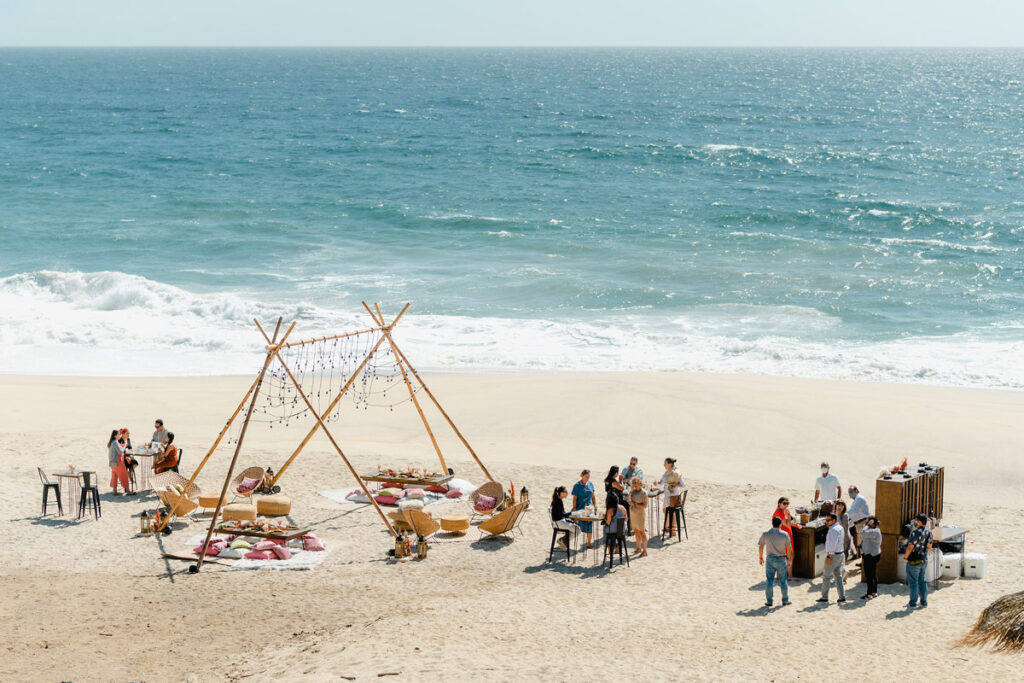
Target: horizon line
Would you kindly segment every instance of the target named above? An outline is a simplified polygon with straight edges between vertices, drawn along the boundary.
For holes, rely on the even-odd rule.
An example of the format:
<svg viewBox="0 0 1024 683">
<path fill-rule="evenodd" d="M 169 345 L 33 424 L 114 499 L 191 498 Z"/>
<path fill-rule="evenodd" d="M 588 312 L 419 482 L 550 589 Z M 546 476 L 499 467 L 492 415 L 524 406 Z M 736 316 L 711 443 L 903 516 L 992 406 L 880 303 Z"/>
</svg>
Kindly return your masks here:
<svg viewBox="0 0 1024 683">
<path fill-rule="evenodd" d="M 133 44 L 87 45 L 46 44 L 32 45 L 0 45 L 0 49 L 191 49 L 202 48 L 225 49 L 908 49 L 964 49 L 989 50 L 1024 49 L 1024 45 L 947 45 L 833 44 L 785 45 L 780 44 L 722 45 L 555 45 L 440 45 L 433 44 L 411 45 L 334 45 L 254 44 L 250 45 L 196 44 L 138 45 Z"/>
</svg>

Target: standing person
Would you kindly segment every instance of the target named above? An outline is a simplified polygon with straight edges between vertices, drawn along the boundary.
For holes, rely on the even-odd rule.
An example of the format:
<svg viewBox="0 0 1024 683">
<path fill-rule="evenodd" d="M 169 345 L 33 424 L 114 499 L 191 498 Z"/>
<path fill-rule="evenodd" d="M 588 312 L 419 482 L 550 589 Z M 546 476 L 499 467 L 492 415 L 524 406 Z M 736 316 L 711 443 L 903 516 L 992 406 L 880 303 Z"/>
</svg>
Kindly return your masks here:
<svg viewBox="0 0 1024 683">
<path fill-rule="evenodd" d="M 869 599 L 877 597 L 877 588 L 878 584 L 877 573 L 877 566 L 880 559 L 882 537 L 877 518 L 873 516 L 868 516 L 861 534 L 861 551 L 864 574 L 867 585 L 867 592 L 861 599 Z"/>
<path fill-rule="evenodd" d="M 151 440 L 152 445 L 156 448 L 160 448 L 164 443 L 165 438 L 168 432 L 164 427 L 164 423 L 162 419 L 156 419 L 154 423 L 155 430 Z"/>
<path fill-rule="evenodd" d="M 932 549 L 932 535 L 930 530 L 925 527 L 928 520 L 927 516 L 919 513 L 915 518 L 915 528 L 910 534 L 905 555 L 907 563 L 906 569 L 910 595 L 907 607 L 911 609 L 917 607 L 919 596 L 921 608 L 927 608 L 927 558 Z"/>
<path fill-rule="evenodd" d="M 108 464 L 111 470 L 111 478 L 110 482 L 111 492 L 116 495 L 118 492 L 117 486 L 119 481 L 126 495 L 129 491 L 129 485 L 128 474 L 124 464 L 124 447 L 118 442 L 118 429 L 113 429 L 108 441 Z"/>
<path fill-rule="evenodd" d="M 584 469 L 581 473 L 579 481 L 573 486 L 572 491 L 573 503 L 572 507 L 573 511 L 578 511 L 594 504 L 594 486 L 590 479 L 590 469 Z M 588 521 L 581 521 L 579 524 L 580 530 L 586 534 L 588 548 L 593 548 L 593 523 Z"/>
<path fill-rule="evenodd" d="M 835 475 L 830 473 L 830 465 L 826 462 L 821 462 L 821 475 L 816 479 L 815 488 L 814 501 L 832 502 L 841 498 L 841 488 L 839 480 Z"/>
<path fill-rule="evenodd" d="M 834 513 L 828 513 L 827 518 L 828 530 L 826 538 L 826 553 L 825 568 L 823 576 L 822 595 L 816 602 L 823 603 L 830 602 L 828 596 L 831 582 L 835 581 L 839 596 L 837 602 L 842 603 L 846 602 L 845 588 L 841 573 L 845 558 L 845 534 L 843 529 Z"/>
<path fill-rule="evenodd" d="M 854 485 L 849 485 L 848 492 L 851 501 L 849 509 L 849 513 L 851 525 L 850 529 L 853 540 L 854 557 L 861 555 L 860 546 L 860 534 L 870 513 L 868 503 L 865 497 L 860 494 L 858 487 Z"/>
<path fill-rule="evenodd" d="M 776 575 L 779 582 L 783 606 L 791 604 L 788 598 L 788 574 L 792 567 L 793 553 L 793 546 L 790 537 L 781 529 L 782 517 L 772 516 L 772 529 L 762 533 L 758 545 L 759 563 L 765 567 L 766 577 L 766 599 L 765 606 L 769 607 L 773 606 L 773 596 L 774 582 Z"/>
<path fill-rule="evenodd" d="M 637 477 L 643 480 L 644 476 L 644 472 L 638 465 L 638 458 L 635 456 L 630 459 L 628 466 L 621 471 L 622 479 L 625 484 L 630 484 L 631 480 Z"/>
<path fill-rule="evenodd" d="M 852 536 L 850 530 L 851 524 L 845 501 L 840 500 L 835 503 L 834 512 L 840 525 L 842 526 L 844 534 L 844 551 L 848 559 L 851 552 L 852 544 Z"/>
<path fill-rule="evenodd" d="M 636 555 L 642 557 L 647 557 L 647 539 L 646 520 L 648 501 L 648 497 L 642 478 L 635 475 L 631 480 L 631 489 L 629 493 L 629 515 L 636 538 Z"/>
<path fill-rule="evenodd" d="M 553 524 L 556 529 L 572 531 L 574 533 L 579 531 L 578 525 L 569 518 L 569 514 L 565 510 L 564 503 L 564 499 L 568 496 L 568 492 L 565 486 L 559 486 L 554 489 L 552 498 L 551 509 L 551 516 Z M 566 550 L 565 537 L 559 536 L 556 545 L 561 549 Z"/>
<path fill-rule="evenodd" d="M 802 528 L 792 521 L 792 516 L 789 511 L 790 501 L 787 497 L 783 496 L 778 499 L 777 504 L 777 508 L 773 514 L 773 518 L 781 518 L 781 528 L 789 537 L 791 546 L 795 548 L 792 530 Z"/>
<path fill-rule="evenodd" d="M 606 497 L 614 497 L 619 505 L 623 505 L 628 511 L 628 502 L 624 484 L 621 476 L 619 472 L 619 467 L 614 465 L 610 467 L 609 472 L 604 481 Z M 627 523 L 629 533 L 632 533 L 632 527 L 627 516 Z"/>
<path fill-rule="evenodd" d="M 661 478 L 661 482 L 663 486 L 666 505 L 665 523 L 663 531 L 672 537 L 674 525 L 674 516 L 667 513 L 668 508 L 680 507 L 682 494 L 685 483 L 675 468 L 677 460 L 669 457 L 664 460 L 665 472 Z"/>
</svg>

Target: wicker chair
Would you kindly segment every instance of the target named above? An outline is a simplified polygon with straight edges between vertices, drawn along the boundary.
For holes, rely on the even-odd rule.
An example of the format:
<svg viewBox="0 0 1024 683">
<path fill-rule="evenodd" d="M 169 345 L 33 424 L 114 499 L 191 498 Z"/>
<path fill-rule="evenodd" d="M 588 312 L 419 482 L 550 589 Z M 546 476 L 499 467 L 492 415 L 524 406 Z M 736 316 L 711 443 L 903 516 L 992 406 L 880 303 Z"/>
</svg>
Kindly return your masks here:
<svg viewBox="0 0 1024 683">
<path fill-rule="evenodd" d="M 251 496 L 260 488 L 260 484 L 263 482 L 264 470 L 258 466 L 254 466 L 246 469 L 234 477 L 229 488 L 234 494 L 236 499 L 242 497 L 251 500 Z M 259 482 L 253 490 L 245 492 L 237 490 L 245 478 L 255 479 Z"/>
<path fill-rule="evenodd" d="M 483 522 L 477 527 L 481 534 L 481 538 L 488 534 L 494 537 L 514 532 L 519 526 L 523 513 L 524 515 L 527 506 L 520 502 L 494 515 L 489 519 Z"/>
<path fill-rule="evenodd" d="M 414 508 L 410 508 L 402 511 L 405 518 L 413 533 L 417 536 L 426 539 L 430 537 L 440 529 L 440 523 L 433 518 L 430 514 Z"/>
<path fill-rule="evenodd" d="M 202 492 L 199 486 L 195 484 L 188 485 L 188 480 L 176 472 L 169 470 L 152 476 L 151 481 L 155 493 L 163 505 L 168 508 L 172 516 L 179 517 L 190 516 L 199 507 L 198 500 Z M 180 486 L 184 489 L 184 494 L 180 493 L 175 489 Z M 169 528 L 165 527 L 165 534 Z"/>
<path fill-rule="evenodd" d="M 500 483 L 493 481 L 488 481 L 475 490 L 468 498 L 472 513 L 473 518 L 478 516 L 489 517 L 501 510 L 505 497 L 505 491 Z M 484 510 L 477 509 L 477 502 L 480 495 L 491 497 L 495 499 L 495 505 L 491 508 Z"/>
</svg>

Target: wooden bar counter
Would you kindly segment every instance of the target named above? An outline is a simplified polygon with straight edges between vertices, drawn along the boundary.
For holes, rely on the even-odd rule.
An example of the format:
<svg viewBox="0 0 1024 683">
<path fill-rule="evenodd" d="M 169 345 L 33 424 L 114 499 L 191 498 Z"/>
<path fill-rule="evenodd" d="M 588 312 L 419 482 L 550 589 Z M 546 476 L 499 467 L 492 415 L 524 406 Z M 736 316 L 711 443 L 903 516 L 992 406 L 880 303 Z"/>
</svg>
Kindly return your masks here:
<svg viewBox="0 0 1024 683">
<path fill-rule="evenodd" d="M 827 524 L 824 518 L 809 521 L 799 529 L 793 528 L 794 558 L 792 576 L 800 578 L 811 578 L 815 577 L 815 547 L 824 544 L 827 533 Z"/>
</svg>

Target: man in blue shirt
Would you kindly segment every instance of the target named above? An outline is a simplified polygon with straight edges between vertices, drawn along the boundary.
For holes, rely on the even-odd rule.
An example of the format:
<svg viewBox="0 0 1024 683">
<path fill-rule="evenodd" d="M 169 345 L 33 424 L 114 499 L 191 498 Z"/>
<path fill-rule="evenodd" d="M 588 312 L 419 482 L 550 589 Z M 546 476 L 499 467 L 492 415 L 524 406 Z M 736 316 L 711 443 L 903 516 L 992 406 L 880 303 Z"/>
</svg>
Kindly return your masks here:
<svg viewBox="0 0 1024 683">
<path fill-rule="evenodd" d="M 912 609 L 917 607 L 919 595 L 920 597 L 920 607 L 925 609 L 928 605 L 927 598 L 927 581 L 926 572 L 928 555 L 932 549 L 932 533 L 925 526 L 928 520 L 927 516 L 919 513 L 915 518 L 915 529 L 910 533 L 905 556 L 907 563 L 907 580 L 910 592 L 910 596 L 907 607 Z"/>
<path fill-rule="evenodd" d="M 828 531 L 825 544 L 826 556 L 821 595 L 817 602 L 828 604 L 830 585 L 834 580 L 839 594 L 838 603 L 846 603 L 845 587 L 843 582 L 842 571 L 845 561 L 845 531 L 841 525 L 837 523 L 837 516 L 831 512 L 827 516 Z"/>
</svg>

